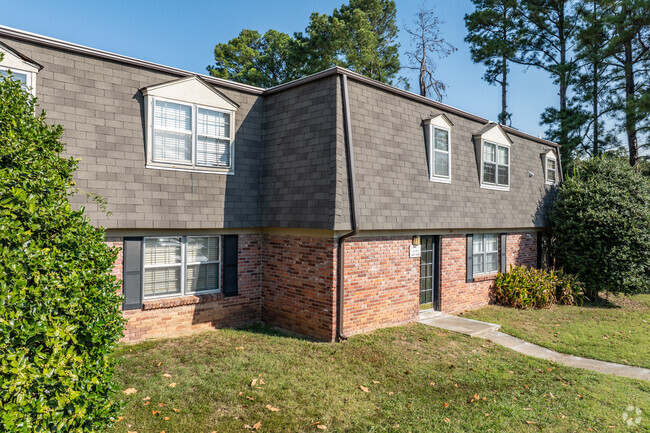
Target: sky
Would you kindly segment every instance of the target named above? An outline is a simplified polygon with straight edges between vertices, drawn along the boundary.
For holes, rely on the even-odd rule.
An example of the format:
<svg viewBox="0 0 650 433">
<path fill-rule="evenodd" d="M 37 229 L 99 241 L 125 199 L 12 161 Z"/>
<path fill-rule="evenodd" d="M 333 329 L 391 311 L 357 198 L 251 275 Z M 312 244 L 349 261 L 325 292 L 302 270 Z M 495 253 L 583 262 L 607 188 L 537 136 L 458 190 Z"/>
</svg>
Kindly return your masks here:
<svg viewBox="0 0 650 433">
<path fill-rule="evenodd" d="M 217 0 L 195 0 L 191 2 L 163 0 L 154 1 L 144 0 L 81 1 L 77 0 L 32 0 L 28 3 L 12 0 L 0 0 L 0 24 L 11 27 L 87 46 L 199 73 L 206 73 L 206 66 L 214 63 L 213 51 L 215 44 L 225 42 L 237 36 L 243 27 L 263 32 L 271 28 L 290 34 L 305 30 L 312 12 L 330 13 L 345 0 L 298 1 L 294 0 L 259 1 L 255 0 L 221 1 Z M 466 33 L 463 17 L 474 9 L 470 0 L 428 0 L 424 5 L 434 8 L 437 14 L 444 22 L 441 27 L 441 35 L 459 50 L 438 63 L 438 78 L 447 85 L 447 95 L 442 102 L 496 122 L 501 100 L 500 87 L 488 85 L 483 79 L 484 67 L 471 61 L 468 44 L 464 40 Z M 540 115 L 545 108 L 560 103 L 556 88 L 546 73 L 532 68 L 526 69 L 513 65 L 508 95 L 513 127 L 536 136 L 545 131 L 539 124 Z M 410 40 L 403 28 L 413 23 L 415 13 L 423 0 L 396 0 L 401 62 L 405 63 Z M 412 88 L 417 91 L 417 77 L 407 69 L 399 74 L 411 78 Z"/>
</svg>

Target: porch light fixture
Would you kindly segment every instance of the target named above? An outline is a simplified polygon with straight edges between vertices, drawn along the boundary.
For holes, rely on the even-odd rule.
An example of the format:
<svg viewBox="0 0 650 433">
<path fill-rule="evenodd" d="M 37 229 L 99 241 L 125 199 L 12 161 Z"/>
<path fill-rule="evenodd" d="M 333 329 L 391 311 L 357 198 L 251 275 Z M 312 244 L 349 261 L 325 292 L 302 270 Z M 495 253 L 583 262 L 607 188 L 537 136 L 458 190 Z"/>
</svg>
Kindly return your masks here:
<svg viewBox="0 0 650 433">
<path fill-rule="evenodd" d="M 419 245 L 421 244 L 421 240 L 419 235 L 414 235 L 412 241 L 412 245 Z"/>
</svg>

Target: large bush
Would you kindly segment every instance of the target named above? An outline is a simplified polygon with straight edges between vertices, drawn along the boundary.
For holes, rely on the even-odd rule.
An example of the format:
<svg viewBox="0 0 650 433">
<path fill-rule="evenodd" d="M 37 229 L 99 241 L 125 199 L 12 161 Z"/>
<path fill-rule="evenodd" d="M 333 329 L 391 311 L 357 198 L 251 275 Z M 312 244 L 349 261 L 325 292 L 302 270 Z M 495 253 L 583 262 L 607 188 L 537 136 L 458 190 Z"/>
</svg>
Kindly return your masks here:
<svg viewBox="0 0 650 433">
<path fill-rule="evenodd" d="M 617 158 L 594 158 L 578 164 L 572 173 L 560 187 L 558 195 L 550 215 L 555 237 L 554 250 L 557 265 L 570 273 L 576 274 L 584 284 L 589 297 L 595 297 L 599 291 L 619 292 L 631 294 L 650 291 L 650 181 L 634 171 L 623 161 Z"/>
<path fill-rule="evenodd" d="M 497 304 L 521 309 L 550 307 L 554 303 L 565 305 L 582 305 L 583 301 L 582 285 L 575 277 L 562 271 L 544 270 L 523 266 L 511 266 L 510 272 L 504 274 L 498 273 L 495 280 L 495 300 Z"/>
<path fill-rule="evenodd" d="M 0 77 L 0 432 L 79 432 L 102 431 L 115 418 L 117 407 L 111 403 L 113 364 L 109 355 L 122 334 L 123 322 L 119 308 L 120 298 L 116 293 L 118 286 L 115 277 L 109 275 L 116 253 L 104 245 L 104 230 L 93 227 L 80 211 L 72 210 L 68 201 L 73 185 L 72 176 L 77 162 L 59 156 L 65 146 L 59 141 L 63 130 L 58 126 L 47 126 L 44 115 L 35 116 L 34 98 L 13 81 Z"/>
</svg>

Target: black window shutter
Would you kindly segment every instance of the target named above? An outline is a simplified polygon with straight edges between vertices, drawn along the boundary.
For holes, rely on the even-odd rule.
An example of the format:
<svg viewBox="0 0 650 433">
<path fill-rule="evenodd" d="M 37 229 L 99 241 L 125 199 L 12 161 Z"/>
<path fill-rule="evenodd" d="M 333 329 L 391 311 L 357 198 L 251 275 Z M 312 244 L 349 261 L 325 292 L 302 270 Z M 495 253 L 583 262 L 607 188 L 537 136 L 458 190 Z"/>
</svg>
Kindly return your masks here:
<svg viewBox="0 0 650 433">
<path fill-rule="evenodd" d="M 123 242 L 123 291 L 124 301 L 123 310 L 142 309 L 142 287 L 143 241 L 143 237 L 126 237 Z"/>
<path fill-rule="evenodd" d="M 467 270 L 467 283 L 473 282 L 473 235 L 468 233 L 466 238 L 467 244 L 467 252 L 466 250 L 467 258 L 466 262 Z"/>
<path fill-rule="evenodd" d="M 500 272 L 504 274 L 507 272 L 507 234 L 505 233 L 501 233 L 500 238 L 500 245 L 501 249 L 500 256 Z"/>
<path fill-rule="evenodd" d="M 236 296 L 238 293 L 238 235 L 224 235 L 222 240 L 223 242 L 222 248 L 223 278 L 223 292 L 225 296 Z"/>
</svg>

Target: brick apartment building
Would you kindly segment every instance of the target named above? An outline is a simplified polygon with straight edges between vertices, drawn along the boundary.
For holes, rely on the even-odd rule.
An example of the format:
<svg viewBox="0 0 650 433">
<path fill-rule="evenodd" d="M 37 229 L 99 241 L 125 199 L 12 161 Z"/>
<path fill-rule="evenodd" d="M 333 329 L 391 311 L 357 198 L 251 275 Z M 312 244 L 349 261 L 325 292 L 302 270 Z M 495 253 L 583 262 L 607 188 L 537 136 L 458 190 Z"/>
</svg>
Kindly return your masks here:
<svg viewBox="0 0 650 433">
<path fill-rule="evenodd" d="M 488 304 L 495 274 L 515 264 L 538 265 L 538 235 L 546 226 L 546 207 L 555 184 L 560 180 L 558 145 L 337 67 L 280 86 L 264 89 L 197 74 L 0 26 L 1 75 L 9 72 L 35 94 L 49 121 L 63 125 L 68 154 L 81 158 L 75 181 L 80 189 L 106 198 L 108 214 L 82 193 L 72 197 L 76 206 L 83 206 L 93 222 L 106 228 L 108 244 L 122 248 L 114 272 L 123 281 L 124 315 L 128 319 L 124 341 L 183 335 L 192 331 L 262 322 L 325 341 L 413 321 L 424 311 L 458 312 Z"/>
</svg>

